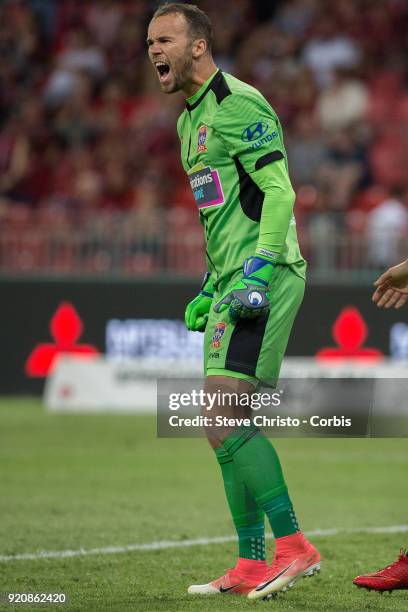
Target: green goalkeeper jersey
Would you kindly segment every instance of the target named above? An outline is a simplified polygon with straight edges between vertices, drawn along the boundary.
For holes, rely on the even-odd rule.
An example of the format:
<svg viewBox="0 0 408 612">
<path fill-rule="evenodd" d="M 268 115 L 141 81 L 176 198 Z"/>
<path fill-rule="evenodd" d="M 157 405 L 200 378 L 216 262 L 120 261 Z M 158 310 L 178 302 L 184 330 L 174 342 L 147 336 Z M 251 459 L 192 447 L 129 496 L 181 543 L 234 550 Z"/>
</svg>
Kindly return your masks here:
<svg viewBox="0 0 408 612">
<path fill-rule="evenodd" d="M 207 264 L 215 290 L 224 290 L 231 278 L 241 269 L 245 258 L 258 254 L 279 264 L 290 266 L 296 274 L 304 278 L 306 264 L 300 253 L 293 213 L 294 194 L 288 175 L 287 162 L 280 123 L 274 111 L 259 91 L 228 74 L 217 70 L 186 103 L 186 107 L 176 124 L 180 140 L 182 164 L 187 174 L 205 231 Z"/>
</svg>

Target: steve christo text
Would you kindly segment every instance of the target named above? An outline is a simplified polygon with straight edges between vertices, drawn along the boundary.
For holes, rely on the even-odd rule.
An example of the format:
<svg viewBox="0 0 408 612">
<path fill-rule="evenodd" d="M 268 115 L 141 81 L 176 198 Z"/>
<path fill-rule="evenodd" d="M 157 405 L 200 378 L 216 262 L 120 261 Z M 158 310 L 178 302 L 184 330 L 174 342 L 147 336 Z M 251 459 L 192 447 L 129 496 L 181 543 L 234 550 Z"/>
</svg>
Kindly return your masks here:
<svg viewBox="0 0 408 612">
<path fill-rule="evenodd" d="M 288 427 L 293 428 L 297 428 L 303 425 L 308 425 L 316 428 L 351 427 L 352 423 L 352 419 L 344 416 L 339 416 L 323 417 L 315 415 L 305 418 L 289 417 L 281 417 L 278 415 L 271 417 L 259 414 L 251 418 L 240 418 L 221 416 L 212 417 L 204 415 L 199 415 L 192 417 L 181 417 L 178 415 L 170 415 L 168 424 L 172 427 L 185 427 L 189 428 L 202 427 L 208 428 L 213 427 L 248 427 L 252 424 L 258 427 L 271 428 L 284 428 Z"/>
</svg>

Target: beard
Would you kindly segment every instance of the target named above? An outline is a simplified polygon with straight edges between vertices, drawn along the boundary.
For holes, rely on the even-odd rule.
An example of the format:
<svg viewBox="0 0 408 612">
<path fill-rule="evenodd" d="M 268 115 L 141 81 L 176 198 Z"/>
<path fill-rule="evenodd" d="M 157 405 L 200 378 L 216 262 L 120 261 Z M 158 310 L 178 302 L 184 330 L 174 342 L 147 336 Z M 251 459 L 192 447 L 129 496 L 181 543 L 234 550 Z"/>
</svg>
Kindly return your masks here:
<svg viewBox="0 0 408 612">
<path fill-rule="evenodd" d="M 166 90 L 165 93 L 174 93 L 184 89 L 186 85 L 192 80 L 193 68 L 192 45 L 189 45 L 186 49 L 182 57 L 173 64 L 173 81 Z"/>
</svg>

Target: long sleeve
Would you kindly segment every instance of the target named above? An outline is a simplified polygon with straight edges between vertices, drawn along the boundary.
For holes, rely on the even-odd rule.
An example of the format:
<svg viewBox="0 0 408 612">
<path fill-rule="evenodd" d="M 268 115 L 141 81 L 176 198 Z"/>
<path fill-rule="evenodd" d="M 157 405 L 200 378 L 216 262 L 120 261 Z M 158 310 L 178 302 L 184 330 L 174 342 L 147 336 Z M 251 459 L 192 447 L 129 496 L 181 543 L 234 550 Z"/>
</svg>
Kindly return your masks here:
<svg viewBox="0 0 408 612">
<path fill-rule="evenodd" d="M 274 259 L 284 251 L 286 239 L 292 218 L 295 195 L 289 178 L 287 162 L 281 127 L 278 118 L 268 103 L 259 93 L 254 90 L 254 94 L 245 96 L 231 96 L 231 101 L 226 100 L 218 116 L 214 127 L 223 141 L 231 157 L 238 160 L 243 170 L 262 192 L 264 196 L 259 224 L 259 237 L 256 250 L 258 254 Z"/>
<path fill-rule="evenodd" d="M 295 194 L 291 185 L 286 166 L 285 161 L 281 159 L 267 164 L 260 169 L 251 174 L 252 179 L 264 193 L 264 200 L 261 214 L 258 244 L 257 242 L 256 253 L 269 257 L 275 258 L 274 256 L 283 252 L 289 227 L 293 216 L 293 208 L 295 200 Z"/>
</svg>

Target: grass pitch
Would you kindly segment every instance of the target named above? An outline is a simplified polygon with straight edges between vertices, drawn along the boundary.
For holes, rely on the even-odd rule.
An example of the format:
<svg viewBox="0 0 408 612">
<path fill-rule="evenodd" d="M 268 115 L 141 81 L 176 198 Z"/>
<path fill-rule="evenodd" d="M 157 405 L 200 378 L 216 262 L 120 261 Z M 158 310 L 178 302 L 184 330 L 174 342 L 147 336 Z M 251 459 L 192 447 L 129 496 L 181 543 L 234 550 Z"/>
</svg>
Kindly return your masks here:
<svg viewBox="0 0 408 612">
<path fill-rule="evenodd" d="M 217 465 L 205 441 L 200 439 L 156 439 L 155 418 L 146 416 L 78 415 L 47 414 L 39 401 L 27 399 L 1 399 L 0 404 L 0 555 L 86 549 L 161 541 L 216 537 L 233 534 Z M 213 611 L 251 609 L 321 611 L 408 611 L 408 590 L 381 595 L 356 589 L 351 581 L 356 574 L 383 566 L 396 558 L 400 547 L 407 547 L 408 534 L 340 533 L 336 535 L 312 538 L 324 558 L 321 575 L 304 580 L 288 593 L 271 602 L 250 602 L 237 596 L 198 598 L 186 594 L 188 584 L 211 580 L 235 563 L 236 542 L 189 547 L 61 558 L 0 561 L 0 592 L 65 592 L 70 600 L 69 606 L 0 606 L 1 609 L 72 610 Z M 407 524 L 408 439 L 293 439 L 276 441 L 299 520 L 304 530 L 327 529 L 355 529 Z"/>
</svg>

